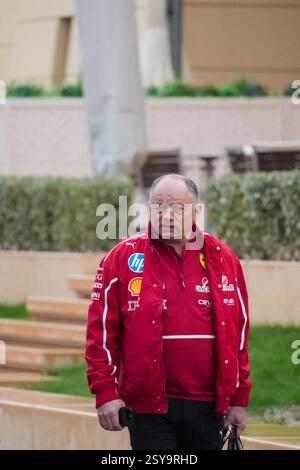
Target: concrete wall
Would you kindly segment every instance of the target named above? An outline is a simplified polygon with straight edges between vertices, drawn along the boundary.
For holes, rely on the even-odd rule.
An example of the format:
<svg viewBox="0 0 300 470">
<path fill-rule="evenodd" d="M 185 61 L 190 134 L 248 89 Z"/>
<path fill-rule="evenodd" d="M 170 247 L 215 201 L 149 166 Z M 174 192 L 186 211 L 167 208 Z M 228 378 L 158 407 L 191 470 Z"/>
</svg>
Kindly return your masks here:
<svg viewBox="0 0 300 470">
<path fill-rule="evenodd" d="M 249 260 L 244 260 L 242 262 L 248 290 L 249 300 L 250 320 L 252 324 L 263 324 L 300 325 L 300 298 L 299 294 L 300 278 L 300 262 L 271 261 Z"/>
<path fill-rule="evenodd" d="M 70 288 L 68 284 L 68 275 L 72 273 L 79 274 L 92 273 L 96 273 L 98 263 L 105 254 L 100 252 L 88 254 L 80 253 L 72 253 L 21 251 L 0 251 L 0 302 L 14 303 L 23 302 L 29 294 L 31 295 L 57 296 L 75 298 L 75 294 Z"/>
<path fill-rule="evenodd" d="M 147 99 L 145 104 L 146 110 L 148 148 L 160 148 L 173 147 L 180 148 L 183 156 L 183 172 L 194 178 L 202 190 L 205 182 L 203 173 L 200 169 L 201 163 L 186 157 L 207 154 L 214 154 L 223 157 L 216 163 L 217 175 L 228 171 L 228 162 L 223 158 L 225 146 L 242 145 L 257 140 L 288 140 L 299 139 L 300 119 L 300 106 L 293 104 L 289 98 L 260 98 L 254 99 L 240 98 L 170 99 Z M 50 100 L 44 99 L 9 99 L 6 105 L 0 106 L 0 174 L 27 175 L 91 176 L 91 167 L 85 115 L 84 101 L 73 99 Z"/>
<path fill-rule="evenodd" d="M 118 450 L 131 450 L 129 435 L 127 428 L 119 432 L 111 432 L 103 430 L 98 423 L 94 406 L 94 400 L 80 397 L 29 391 L 0 387 L 0 416 L 1 420 L 0 435 L 0 450 Z M 246 431 L 246 437 L 243 432 L 242 440 L 245 450 L 299 450 L 299 438 L 296 431 L 294 434 L 291 428 L 282 428 L 277 425 L 261 425 L 249 421 Z M 283 436 L 278 438 L 267 437 L 272 428 L 272 435 Z M 256 432 L 259 438 L 254 437 Z"/>
<path fill-rule="evenodd" d="M 83 100 L 67 100 L 24 100 L 8 100 L 7 104 L 0 106 L 0 135 L 4 136 L 0 143 L 0 174 L 24 175 L 73 176 L 91 176 L 91 163 L 89 157 L 89 148 Z"/>
<path fill-rule="evenodd" d="M 2 425 L 0 429 L 0 450 L 131 450 L 129 434 L 127 429 L 117 432 L 106 432 L 99 427 L 95 413 L 90 413 L 49 407 L 45 405 L 37 405 L 0 400 L 0 415 Z M 299 450 L 300 446 L 273 441 L 259 438 L 252 438 L 243 436 L 242 440 L 245 450 Z"/>
<path fill-rule="evenodd" d="M 106 432 L 100 428 L 95 412 L 90 412 L 78 411 L 40 405 L 21 403 L 4 400 L 0 401 L 0 416 L 1 420 L 0 437 L 0 449 L 5 450 L 11 450 L 15 449 L 22 450 L 28 449 L 33 450 L 98 450 L 102 449 L 117 450 L 130 450 L 129 435 L 127 429 L 119 432 Z"/>
<path fill-rule="evenodd" d="M 70 273 L 80 274 L 85 273 L 95 274 L 100 259 L 105 255 L 101 252 L 88 254 L 72 253 L 28 252 L 0 251 L 0 302 L 14 303 L 24 301 L 28 295 L 37 295 L 71 297 L 76 297 L 69 287 L 67 278 Z M 284 324 L 300 325 L 300 298 L 299 294 L 300 278 L 300 262 L 247 260 L 242 261 L 249 294 L 250 316 L 251 324 Z"/>
</svg>

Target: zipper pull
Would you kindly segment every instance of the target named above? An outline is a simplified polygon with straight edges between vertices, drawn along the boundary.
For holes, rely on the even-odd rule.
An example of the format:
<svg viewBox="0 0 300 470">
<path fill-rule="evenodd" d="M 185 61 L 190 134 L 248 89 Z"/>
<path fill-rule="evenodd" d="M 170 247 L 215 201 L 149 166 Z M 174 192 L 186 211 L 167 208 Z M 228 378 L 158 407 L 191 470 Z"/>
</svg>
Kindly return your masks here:
<svg viewBox="0 0 300 470">
<path fill-rule="evenodd" d="M 182 287 L 185 288 L 185 284 L 183 276 L 181 271 L 179 271 L 179 275 L 181 280 Z"/>
</svg>

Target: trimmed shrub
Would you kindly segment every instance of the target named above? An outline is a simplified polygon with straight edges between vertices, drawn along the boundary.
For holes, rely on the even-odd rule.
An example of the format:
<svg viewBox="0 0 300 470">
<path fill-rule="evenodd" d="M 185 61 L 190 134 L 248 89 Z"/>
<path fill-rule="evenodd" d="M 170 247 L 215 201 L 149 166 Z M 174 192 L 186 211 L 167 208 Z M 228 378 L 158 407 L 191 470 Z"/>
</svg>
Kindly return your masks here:
<svg viewBox="0 0 300 470">
<path fill-rule="evenodd" d="M 96 214 L 96 209 L 99 204 L 106 203 L 112 204 L 116 209 L 118 229 L 118 213 L 119 195 L 128 196 L 128 206 L 131 202 L 133 184 L 130 180 L 122 181 L 100 178 L 72 178 L 50 177 L 8 177 L 0 176 L 0 249 L 7 250 L 74 251 L 80 252 L 106 250 L 112 247 L 119 240 L 100 240 L 96 234 L 96 226 L 100 219 Z"/>
<path fill-rule="evenodd" d="M 208 212 L 209 225 L 212 232 L 218 237 L 230 245 L 241 258 L 246 258 L 272 260 L 293 260 L 300 261 L 300 171 L 260 173 L 249 173 L 242 175 L 231 174 L 211 181 L 209 185 L 206 201 Z"/>
<path fill-rule="evenodd" d="M 147 97 L 239 97 L 243 96 L 250 97 L 255 97 L 270 96 L 271 94 L 267 88 L 245 77 L 241 77 L 240 79 L 228 84 L 213 84 L 211 83 L 196 87 L 185 83 L 182 79 L 178 78 L 172 81 L 167 82 L 160 87 L 150 86 L 146 91 Z"/>
</svg>

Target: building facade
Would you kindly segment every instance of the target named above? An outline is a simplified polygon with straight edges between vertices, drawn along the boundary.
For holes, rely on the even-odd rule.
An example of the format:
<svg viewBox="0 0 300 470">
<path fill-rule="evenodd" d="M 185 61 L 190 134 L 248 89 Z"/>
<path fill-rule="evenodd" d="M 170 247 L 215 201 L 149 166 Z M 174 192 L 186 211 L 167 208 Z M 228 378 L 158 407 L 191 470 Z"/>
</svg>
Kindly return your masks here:
<svg viewBox="0 0 300 470">
<path fill-rule="evenodd" d="M 197 84 L 230 82 L 244 75 L 268 87 L 275 92 L 280 92 L 293 81 L 300 78 L 300 0 L 181 0 L 181 74 L 188 83 Z M 47 85 L 63 82 L 71 83 L 77 81 L 81 74 L 81 63 L 75 0 L 0 0 L 0 80 L 7 82 L 14 80 L 20 82 L 33 81 Z M 145 0 L 135 0 L 138 38 L 140 44 L 146 29 Z"/>
</svg>

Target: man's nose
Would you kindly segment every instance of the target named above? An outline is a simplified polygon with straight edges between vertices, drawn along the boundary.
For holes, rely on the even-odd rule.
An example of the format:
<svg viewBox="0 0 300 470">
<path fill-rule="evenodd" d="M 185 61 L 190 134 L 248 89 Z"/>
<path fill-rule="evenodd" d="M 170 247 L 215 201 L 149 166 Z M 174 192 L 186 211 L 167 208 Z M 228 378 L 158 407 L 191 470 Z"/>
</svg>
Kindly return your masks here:
<svg viewBox="0 0 300 470">
<path fill-rule="evenodd" d="M 168 220 L 166 221 L 173 220 L 174 220 L 174 212 L 172 207 L 170 206 L 168 206 L 164 211 L 162 215 L 163 219 L 164 220 Z"/>
</svg>

